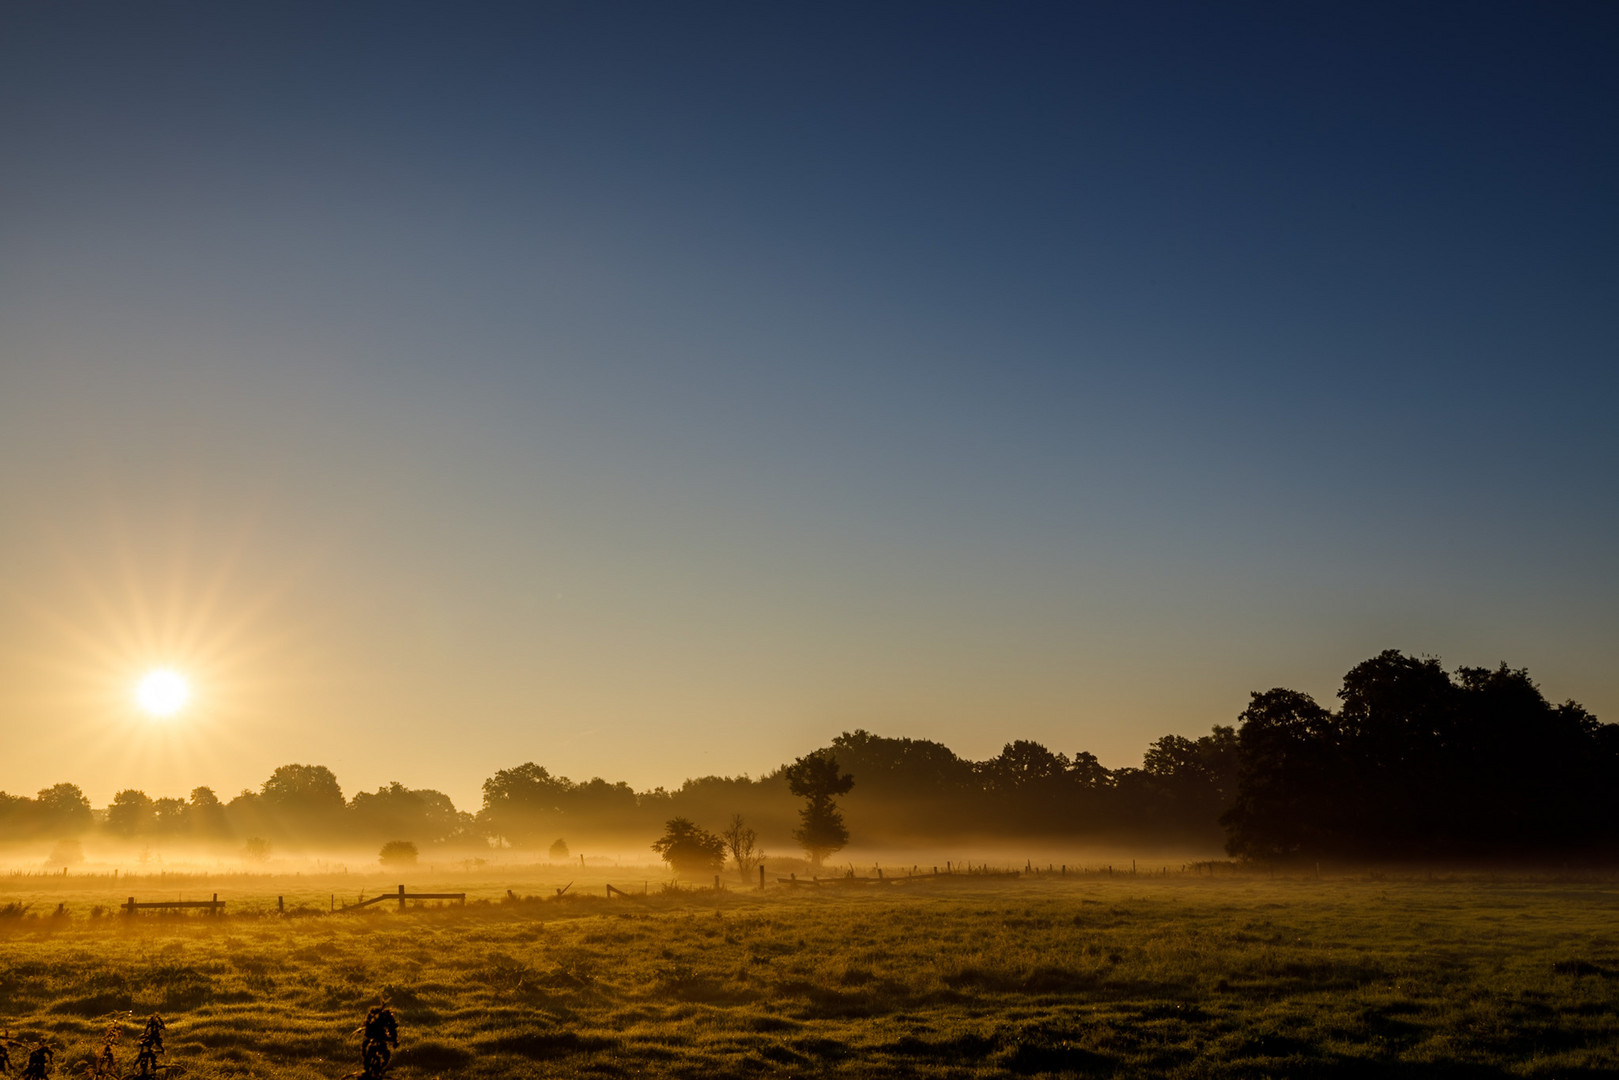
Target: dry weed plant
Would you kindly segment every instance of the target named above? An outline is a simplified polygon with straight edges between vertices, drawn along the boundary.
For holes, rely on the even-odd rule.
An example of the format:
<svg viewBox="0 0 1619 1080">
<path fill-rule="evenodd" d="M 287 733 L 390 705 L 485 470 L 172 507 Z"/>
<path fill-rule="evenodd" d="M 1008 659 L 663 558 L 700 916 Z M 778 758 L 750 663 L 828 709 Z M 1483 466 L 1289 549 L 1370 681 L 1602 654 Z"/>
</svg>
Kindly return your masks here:
<svg viewBox="0 0 1619 1080">
<path fill-rule="evenodd" d="M 183 1067 L 176 1065 L 163 1065 L 158 1063 L 158 1056 L 164 1054 L 163 1035 L 167 1025 L 161 1016 L 154 1014 L 148 1020 L 138 1043 L 138 1052 L 136 1060 L 136 1077 L 148 1078 L 158 1076 L 161 1069 L 175 1076 L 184 1072 Z"/>
<path fill-rule="evenodd" d="M 21 1076 L 23 1080 L 45 1080 L 49 1075 L 54 1057 L 54 1052 L 44 1041 L 40 1041 L 30 1052 L 27 1063 Z"/>
<path fill-rule="evenodd" d="M 382 1080 L 387 1074 L 390 1065 L 392 1049 L 398 1046 L 397 1021 L 393 1008 L 384 1003 L 373 1007 L 368 1011 L 364 1023 L 351 1034 L 362 1036 L 361 1051 L 362 1070 L 345 1074 L 344 1080 Z"/>
<path fill-rule="evenodd" d="M 119 1080 L 115 1049 L 121 1040 L 124 1024 L 132 1015 L 125 1011 L 109 1014 L 107 1024 L 103 1031 L 101 1052 L 80 1063 L 80 1070 L 88 1080 Z"/>
</svg>

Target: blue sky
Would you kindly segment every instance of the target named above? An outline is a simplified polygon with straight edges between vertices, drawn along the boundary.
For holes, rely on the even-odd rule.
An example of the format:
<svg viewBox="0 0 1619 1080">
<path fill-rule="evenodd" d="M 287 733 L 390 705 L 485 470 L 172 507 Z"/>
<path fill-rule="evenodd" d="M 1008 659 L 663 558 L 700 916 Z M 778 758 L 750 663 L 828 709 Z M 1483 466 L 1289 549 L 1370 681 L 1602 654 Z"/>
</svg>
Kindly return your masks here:
<svg viewBox="0 0 1619 1080">
<path fill-rule="evenodd" d="M 100 801 L 128 782 L 153 793 L 255 785 L 285 760 L 329 763 L 350 791 L 398 779 L 470 801 L 491 771 L 532 758 L 566 774 L 672 784 L 696 773 L 762 771 L 851 727 L 937 739 L 979 758 L 1019 736 L 1133 765 L 1150 739 L 1232 721 L 1252 690 L 1287 684 L 1329 698 L 1347 667 L 1389 646 L 1458 663 L 1527 665 L 1549 693 L 1618 719 L 1614 372 L 1619 238 L 1619 17 L 1606 5 L 602 5 L 56 5 L 12 4 L 0 20 L 0 558 L 0 716 L 28 745 L 0 765 L 7 791 L 73 778 Z M 129 715 L 127 685 L 160 660 L 194 668 L 198 708 L 162 731 Z"/>
</svg>

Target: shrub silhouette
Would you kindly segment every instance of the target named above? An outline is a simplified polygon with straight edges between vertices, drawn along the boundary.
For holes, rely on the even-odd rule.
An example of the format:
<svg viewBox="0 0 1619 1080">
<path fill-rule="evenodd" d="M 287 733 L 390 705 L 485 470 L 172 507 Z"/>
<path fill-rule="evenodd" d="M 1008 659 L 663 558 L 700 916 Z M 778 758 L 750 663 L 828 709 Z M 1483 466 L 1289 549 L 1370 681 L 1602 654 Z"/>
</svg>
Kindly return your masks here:
<svg viewBox="0 0 1619 1080">
<path fill-rule="evenodd" d="M 725 845 L 721 838 L 683 817 L 677 817 L 667 821 L 664 835 L 650 846 L 679 874 L 698 874 L 718 871 L 723 865 Z"/>
<path fill-rule="evenodd" d="M 379 862 L 384 866 L 415 866 L 418 861 L 419 852 L 417 847 L 413 842 L 400 840 L 386 842 L 382 847 L 379 854 Z"/>
</svg>

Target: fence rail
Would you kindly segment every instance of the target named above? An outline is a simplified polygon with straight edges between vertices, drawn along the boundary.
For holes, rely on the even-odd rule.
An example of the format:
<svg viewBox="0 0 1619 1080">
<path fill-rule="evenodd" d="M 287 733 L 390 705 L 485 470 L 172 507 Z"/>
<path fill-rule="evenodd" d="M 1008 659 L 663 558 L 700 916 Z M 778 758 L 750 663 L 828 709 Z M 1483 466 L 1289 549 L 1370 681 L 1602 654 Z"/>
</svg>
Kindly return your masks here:
<svg viewBox="0 0 1619 1080">
<path fill-rule="evenodd" d="M 200 908 L 208 909 L 210 914 L 221 914 L 226 904 L 218 899 L 217 892 L 210 901 L 176 901 L 138 902 L 132 895 L 122 907 L 126 914 L 133 915 L 142 909 L 177 909 Z"/>
<path fill-rule="evenodd" d="M 466 901 L 466 893 L 407 893 L 405 886 L 399 885 L 395 893 L 384 893 L 367 900 L 362 900 L 352 905 L 346 905 L 339 910 L 351 911 L 389 900 L 396 900 L 400 911 L 404 911 L 408 900 L 456 900 L 464 906 Z"/>
</svg>

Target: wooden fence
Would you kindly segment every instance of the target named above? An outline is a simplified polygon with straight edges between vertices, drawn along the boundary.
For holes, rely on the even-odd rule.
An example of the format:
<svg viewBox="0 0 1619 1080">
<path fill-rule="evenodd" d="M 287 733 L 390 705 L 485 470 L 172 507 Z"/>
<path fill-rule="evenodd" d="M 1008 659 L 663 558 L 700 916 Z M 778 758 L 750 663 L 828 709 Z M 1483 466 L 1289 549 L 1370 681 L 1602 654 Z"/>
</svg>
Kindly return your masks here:
<svg viewBox="0 0 1619 1080">
<path fill-rule="evenodd" d="M 455 900 L 465 906 L 466 893 L 407 893 L 404 885 L 399 885 L 396 893 L 384 893 L 370 899 L 360 901 L 353 905 L 346 905 L 339 910 L 350 911 L 388 900 L 397 900 L 399 911 L 405 911 L 407 900 Z"/>
<path fill-rule="evenodd" d="M 179 901 L 137 902 L 133 896 L 129 897 L 123 908 L 126 914 L 133 915 L 143 909 L 164 909 L 175 910 L 193 908 L 205 908 L 212 915 L 222 914 L 226 902 L 219 900 L 216 892 L 210 901 Z"/>
</svg>

